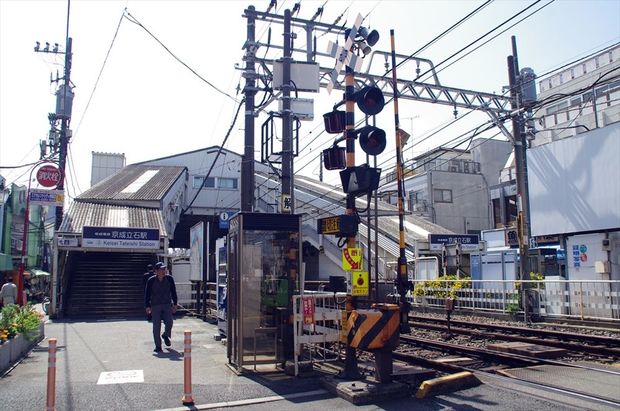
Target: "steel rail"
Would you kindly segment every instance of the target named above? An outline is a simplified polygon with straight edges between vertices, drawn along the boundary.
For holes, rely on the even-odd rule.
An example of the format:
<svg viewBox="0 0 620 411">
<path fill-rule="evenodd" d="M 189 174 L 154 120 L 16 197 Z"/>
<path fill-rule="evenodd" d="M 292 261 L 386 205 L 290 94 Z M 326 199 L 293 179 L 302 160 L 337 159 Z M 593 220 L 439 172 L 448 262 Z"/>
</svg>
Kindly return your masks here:
<svg viewBox="0 0 620 411">
<path fill-rule="evenodd" d="M 475 376 L 482 376 L 488 379 L 493 379 L 501 381 L 509 381 L 516 384 L 542 390 L 547 392 L 564 394 L 573 398 L 587 401 L 607 406 L 620 407 L 620 402 L 614 400 L 606 397 L 599 397 L 588 393 L 577 391 L 572 391 L 549 384 L 544 384 L 504 375 L 500 375 L 463 366 L 452 364 L 448 364 L 433 360 L 405 353 L 400 353 L 394 352 L 394 358 L 401 361 L 439 370 L 450 373 L 466 371 L 472 372 Z"/>
<path fill-rule="evenodd" d="M 551 337 L 563 340 L 569 340 L 583 343 L 584 342 L 595 344 L 601 344 L 613 347 L 620 347 L 620 338 L 601 336 L 589 335 L 577 333 L 549 330 L 493 324 L 484 324 L 455 320 L 450 320 L 451 325 L 470 327 L 475 327 L 481 329 L 497 330 L 549 338 Z M 410 316 L 410 320 L 418 321 L 442 323 L 447 323 L 447 320 L 442 318 L 432 318 L 420 316 Z"/>
<path fill-rule="evenodd" d="M 561 341 L 514 335 L 475 330 L 466 328 L 452 327 L 448 330 L 447 325 L 439 325 L 410 321 L 411 327 L 422 328 L 431 330 L 479 337 L 487 339 L 489 338 L 493 339 L 502 340 L 524 342 L 539 345 L 556 347 L 576 352 L 593 354 L 601 356 L 612 356 L 620 359 L 620 349 L 599 346 L 583 345 L 582 343 Z M 474 327 L 478 327 L 475 323 Z"/>
</svg>

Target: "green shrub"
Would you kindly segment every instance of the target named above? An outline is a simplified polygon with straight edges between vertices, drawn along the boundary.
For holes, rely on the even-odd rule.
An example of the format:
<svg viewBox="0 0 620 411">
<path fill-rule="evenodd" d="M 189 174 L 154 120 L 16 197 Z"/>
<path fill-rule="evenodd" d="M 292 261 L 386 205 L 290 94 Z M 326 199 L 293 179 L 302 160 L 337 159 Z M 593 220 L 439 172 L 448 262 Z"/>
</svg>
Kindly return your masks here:
<svg viewBox="0 0 620 411">
<path fill-rule="evenodd" d="M 440 298 L 455 298 L 458 290 L 465 288 L 471 288 L 471 277 L 462 277 L 457 279 L 456 275 L 447 275 L 445 276 L 441 276 L 435 280 L 428 280 L 416 283 L 413 293 L 414 296 L 428 296 Z"/>
<path fill-rule="evenodd" d="M 11 305 L 4 306 L 0 312 L 0 333 L 3 337 L 6 336 L 6 338 L 0 338 L 0 343 L 6 341 L 4 340 L 12 338 L 17 334 L 23 334 L 28 341 L 36 338 L 41 320 L 41 316 L 31 305 L 21 306 L 11 304 Z"/>
</svg>

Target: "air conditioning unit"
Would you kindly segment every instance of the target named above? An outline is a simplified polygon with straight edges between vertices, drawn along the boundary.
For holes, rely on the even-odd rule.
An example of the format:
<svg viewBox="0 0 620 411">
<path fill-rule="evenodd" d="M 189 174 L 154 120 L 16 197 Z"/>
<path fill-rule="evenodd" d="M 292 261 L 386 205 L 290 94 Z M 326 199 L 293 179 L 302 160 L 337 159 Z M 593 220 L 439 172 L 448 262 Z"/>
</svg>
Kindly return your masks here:
<svg viewBox="0 0 620 411">
<path fill-rule="evenodd" d="M 456 166 L 450 166 L 449 171 L 452 172 L 458 172 L 458 167 Z"/>
</svg>

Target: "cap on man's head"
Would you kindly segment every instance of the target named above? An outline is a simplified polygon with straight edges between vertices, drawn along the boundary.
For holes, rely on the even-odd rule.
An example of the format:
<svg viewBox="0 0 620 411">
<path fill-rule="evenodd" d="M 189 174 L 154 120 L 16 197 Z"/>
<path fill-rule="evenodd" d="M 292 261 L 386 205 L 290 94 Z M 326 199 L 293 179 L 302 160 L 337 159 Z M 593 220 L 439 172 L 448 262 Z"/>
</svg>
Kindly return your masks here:
<svg viewBox="0 0 620 411">
<path fill-rule="evenodd" d="M 148 270 L 152 270 L 153 269 L 153 265 L 152 264 L 148 264 L 147 267 Z"/>
<path fill-rule="evenodd" d="M 155 268 L 158 269 L 165 269 L 166 267 L 166 266 L 163 262 L 159 262 L 155 264 Z"/>
</svg>

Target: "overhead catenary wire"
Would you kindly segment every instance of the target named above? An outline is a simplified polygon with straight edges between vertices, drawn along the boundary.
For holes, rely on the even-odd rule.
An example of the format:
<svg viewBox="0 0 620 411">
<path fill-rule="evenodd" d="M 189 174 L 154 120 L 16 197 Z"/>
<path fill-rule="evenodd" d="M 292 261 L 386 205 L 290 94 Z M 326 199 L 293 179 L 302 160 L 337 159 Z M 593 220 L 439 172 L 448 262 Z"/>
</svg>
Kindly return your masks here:
<svg viewBox="0 0 620 411">
<path fill-rule="evenodd" d="M 181 215 L 185 214 L 191 207 L 197 198 L 205 184 L 210 174 L 218 159 L 220 154 L 230 135 L 238 117 L 238 115 L 245 102 L 245 99 L 242 99 L 237 108 L 235 115 L 231 124 L 221 144 L 218 149 L 218 151 L 209 170 L 203 179 L 201 186 L 197 189 L 196 193 L 188 205 L 181 211 Z"/>
<path fill-rule="evenodd" d="M 128 11 L 126 11 L 125 18 L 134 24 L 138 25 L 140 27 L 159 44 L 169 54 L 182 65 L 185 67 L 197 77 L 216 91 L 221 94 L 225 96 L 238 103 L 239 102 L 236 98 L 225 92 L 220 89 L 208 80 L 202 76 L 170 50 L 164 43 L 147 28 Z"/>
<path fill-rule="evenodd" d="M 89 108 L 102 75 L 111 52 L 116 40 L 123 20 L 124 20 L 127 9 L 125 8 L 122 13 L 117 25 L 115 32 L 113 36 L 98 74 L 84 109 L 77 124 L 76 128 L 72 136 L 73 142 L 77 136 L 84 118 Z"/>
</svg>

